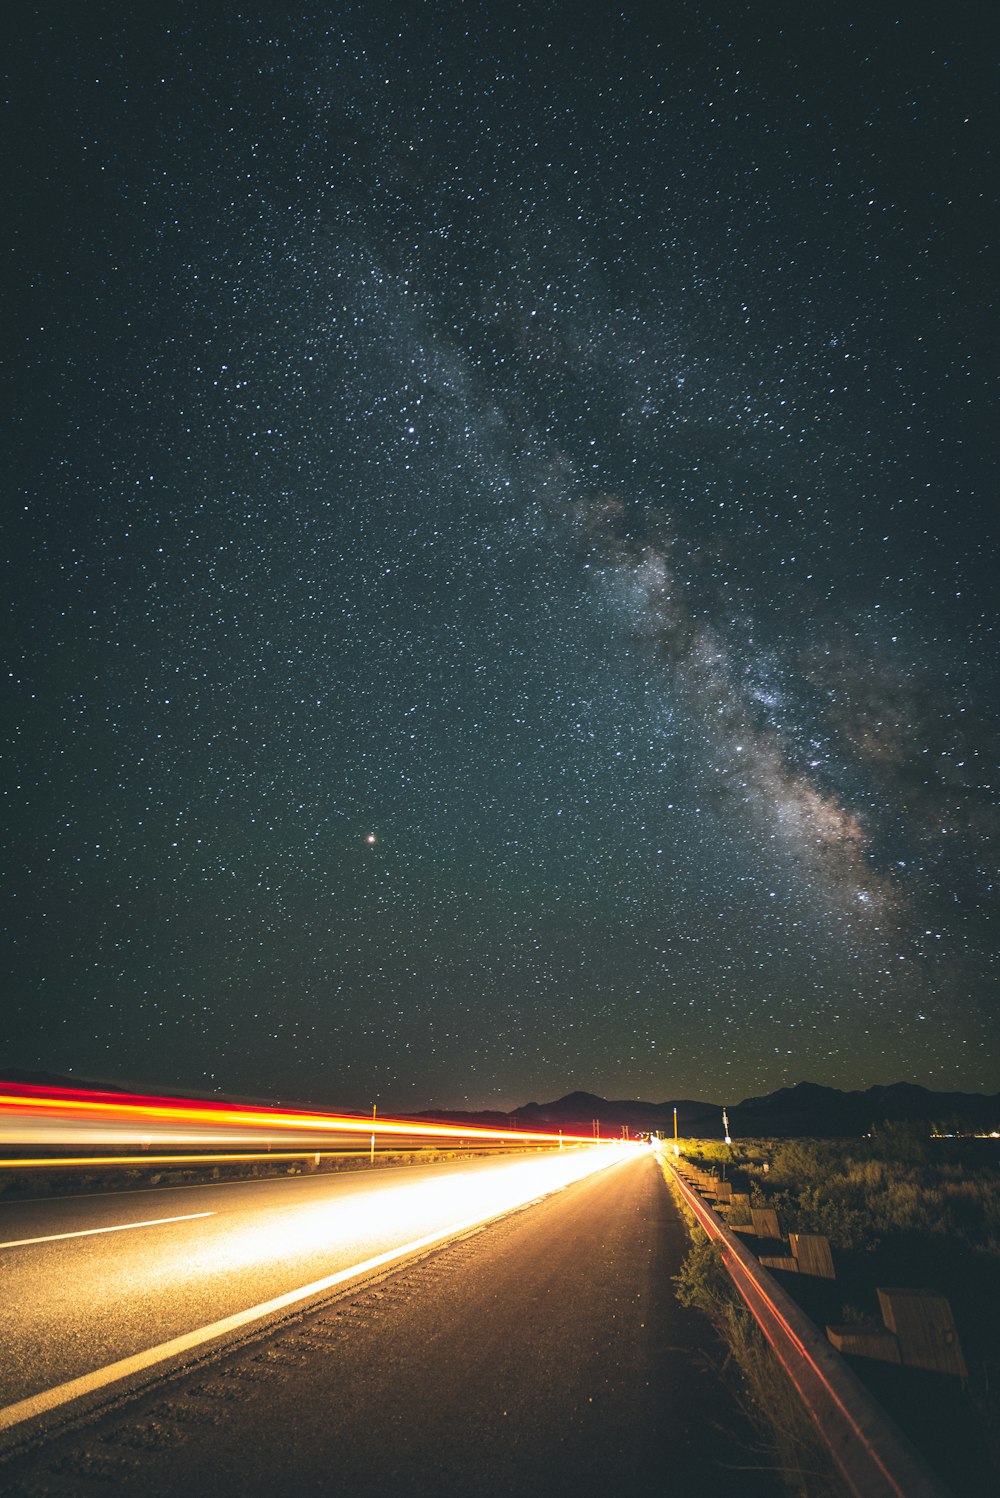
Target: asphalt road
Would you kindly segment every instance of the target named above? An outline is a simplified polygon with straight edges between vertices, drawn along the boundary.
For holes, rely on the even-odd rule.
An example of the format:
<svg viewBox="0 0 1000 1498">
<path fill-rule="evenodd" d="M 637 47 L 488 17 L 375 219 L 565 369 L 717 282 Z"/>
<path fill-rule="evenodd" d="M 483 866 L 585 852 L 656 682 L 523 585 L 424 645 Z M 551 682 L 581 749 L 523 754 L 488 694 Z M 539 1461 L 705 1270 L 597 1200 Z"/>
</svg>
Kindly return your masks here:
<svg viewBox="0 0 1000 1498">
<path fill-rule="evenodd" d="M 619 1158 L 614 1146 L 546 1155 L 514 1155 L 422 1166 L 22 1202 L 0 1203 L 0 1433 L 13 1404 L 35 1395 L 196 1332 L 424 1237 L 526 1201 Z"/>
<path fill-rule="evenodd" d="M 774 1498 L 780 1485 L 765 1471 L 740 1411 L 716 1372 L 722 1356 L 705 1321 L 677 1304 L 670 1279 L 686 1250 L 686 1235 L 654 1161 L 646 1154 L 631 1156 L 392 1274 L 147 1391 L 0 1469 L 0 1488 L 12 1494 L 80 1498 L 99 1493 L 171 1498 L 182 1493 L 298 1498 L 310 1494 L 364 1498 L 498 1498 L 503 1495 L 587 1498 L 691 1493 L 706 1497 Z"/>
</svg>

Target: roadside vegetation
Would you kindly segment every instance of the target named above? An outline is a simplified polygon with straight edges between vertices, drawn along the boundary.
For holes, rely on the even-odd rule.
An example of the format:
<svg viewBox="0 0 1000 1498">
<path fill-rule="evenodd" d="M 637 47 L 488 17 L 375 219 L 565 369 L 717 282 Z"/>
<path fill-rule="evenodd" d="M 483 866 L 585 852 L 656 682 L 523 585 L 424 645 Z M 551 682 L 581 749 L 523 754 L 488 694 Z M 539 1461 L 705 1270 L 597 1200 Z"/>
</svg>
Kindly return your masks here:
<svg viewBox="0 0 1000 1498">
<path fill-rule="evenodd" d="M 722 1370 L 760 1437 L 760 1465 L 770 1471 L 795 1498 L 849 1498 L 823 1441 L 750 1312 L 734 1288 L 723 1265 L 718 1246 L 710 1242 L 677 1191 L 674 1198 L 687 1224 L 693 1243 L 674 1281 L 681 1305 L 695 1308 L 710 1319 L 727 1351 Z M 670 1174 L 665 1172 L 668 1185 L 674 1190 Z"/>
<path fill-rule="evenodd" d="M 834 1283 L 791 1274 L 782 1277 L 782 1284 L 820 1328 L 833 1323 L 881 1323 L 877 1286 L 935 1288 L 950 1301 L 970 1376 L 963 1383 L 947 1375 L 892 1368 L 869 1359 L 852 1359 L 852 1366 L 931 1462 L 951 1466 L 951 1481 L 966 1495 L 995 1492 L 1000 1478 L 1000 1143 L 992 1139 L 932 1137 L 927 1130 L 909 1124 L 885 1124 L 861 1140 L 747 1140 L 731 1145 L 699 1140 L 680 1141 L 684 1157 L 732 1183 L 734 1192 L 749 1197 L 751 1205 L 775 1207 L 785 1232 L 824 1234 L 831 1242 L 837 1274 Z M 741 1226 L 739 1212 L 730 1219 L 730 1226 Z"/>
<path fill-rule="evenodd" d="M 684 1156 L 722 1174 L 751 1197 L 752 1204 L 777 1207 L 792 1231 L 825 1234 L 837 1250 L 868 1255 L 898 1237 L 938 1240 L 1000 1263 L 1000 1148 L 994 1140 L 934 1139 L 907 1124 L 887 1124 L 864 1140 L 804 1140 L 748 1141 L 730 1146 L 709 1141 L 683 1141 Z"/>
<path fill-rule="evenodd" d="M 835 1470 L 827 1448 L 748 1309 L 737 1294 L 722 1263 L 718 1249 L 689 1218 L 694 1241 L 675 1280 L 679 1302 L 702 1311 L 711 1320 L 728 1350 L 725 1367 L 735 1375 L 736 1392 L 761 1437 L 761 1464 L 774 1473 L 797 1498 L 846 1498 L 846 1492 Z"/>
</svg>

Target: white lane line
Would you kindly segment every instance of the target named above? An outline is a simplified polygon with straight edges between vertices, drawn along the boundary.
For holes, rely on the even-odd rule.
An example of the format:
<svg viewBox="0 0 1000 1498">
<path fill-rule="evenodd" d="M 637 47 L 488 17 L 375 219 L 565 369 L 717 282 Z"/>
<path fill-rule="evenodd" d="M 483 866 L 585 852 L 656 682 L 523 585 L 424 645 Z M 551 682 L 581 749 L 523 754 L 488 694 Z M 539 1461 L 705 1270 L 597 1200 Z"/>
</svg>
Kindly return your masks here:
<svg viewBox="0 0 1000 1498">
<path fill-rule="evenodd" d="M 208 1217 L 216 1213 L 209 1211 L 99 1228 L 8 1241 L 0 1243 L 0 1250 L 30 1245 L 129 1230 Z"/>
<path fill-rule="evenodd" d="M 488 1219 L 480 1216 L 410 1242 L 294 1290 L 173 1339 L 165 1343 L 19 1401 L 0 1410 L 0 1431 L 181 1354 L 329 1288 L 478 1225 Z"/>
<path fill-rule="evenodd" d="M 0 1409 L 0 1432 L 175 1357 L 337 1285 L 476 1227 L 550 1194 L 554 1188 L 548 1187 L 535 1197 L 510 1199 L 475 1216 L 392 1249 L 306 1285 L 197 1329 L 133 1356 L 123 1359 Z"/>
</svg>

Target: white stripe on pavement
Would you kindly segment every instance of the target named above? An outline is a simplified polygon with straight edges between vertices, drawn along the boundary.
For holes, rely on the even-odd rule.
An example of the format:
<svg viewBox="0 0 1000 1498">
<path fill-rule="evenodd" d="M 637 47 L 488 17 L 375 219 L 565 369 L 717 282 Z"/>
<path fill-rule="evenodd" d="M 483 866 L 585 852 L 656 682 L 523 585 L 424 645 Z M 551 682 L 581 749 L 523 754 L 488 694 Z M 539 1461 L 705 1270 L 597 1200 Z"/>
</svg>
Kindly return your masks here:
<svg viewBox="0 0 1000 1498">
<path fill-rule="evenodd" d="M 79 1231 L 28 1238 L 0 1243 L 0 1250 L 36 1244 L 122 1231 L 191 1220 L 216 1215 L 214 1212 L 201 1212 L 192 1214 L 111 1226 Z"/>
<path fill-rule="evenodd" d="M 542 1190 L 510 1192 L 504 1198 L 476 1215 L 379 1254 L 293 1290 L 172 1339 L 164 1343 L 0 1408 L 0 1432 L 176 1357 L 341 1284 L 493 1221 L 509 1212 L 541 1200 L 567 1184 L 614 1163 L 605 1156 L 598 1163 L 553 1187 L 547 1183 Z"/>
</svg>

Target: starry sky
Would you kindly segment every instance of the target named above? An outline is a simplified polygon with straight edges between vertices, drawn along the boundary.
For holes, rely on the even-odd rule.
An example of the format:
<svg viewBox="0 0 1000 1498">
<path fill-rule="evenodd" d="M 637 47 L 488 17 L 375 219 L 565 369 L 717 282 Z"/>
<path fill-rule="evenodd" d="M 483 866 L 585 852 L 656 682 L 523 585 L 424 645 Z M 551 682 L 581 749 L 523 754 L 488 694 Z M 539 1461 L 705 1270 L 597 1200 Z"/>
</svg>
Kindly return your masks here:
<svg viewBox="0 0 1000 1498">
<path fill-rule="evenodd" d="M 4 536 L 4 1065 L 352 1108 L 501 1107 L 584 1088 L 609 1096 L 734 1100 L 804 1079 L 849 1088 L 906 1079 L 937 1088 L 1000 1089 L 996 988 L 998 670 L 993 382 L 996 342 L 995 7 L 686 0 L 637 5 L 481 3 L 56 3 L 11 6 L 3 19 L 7 476 Z"/>
</svg>

